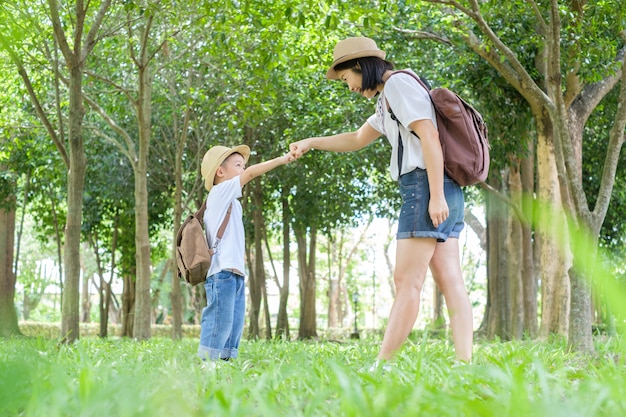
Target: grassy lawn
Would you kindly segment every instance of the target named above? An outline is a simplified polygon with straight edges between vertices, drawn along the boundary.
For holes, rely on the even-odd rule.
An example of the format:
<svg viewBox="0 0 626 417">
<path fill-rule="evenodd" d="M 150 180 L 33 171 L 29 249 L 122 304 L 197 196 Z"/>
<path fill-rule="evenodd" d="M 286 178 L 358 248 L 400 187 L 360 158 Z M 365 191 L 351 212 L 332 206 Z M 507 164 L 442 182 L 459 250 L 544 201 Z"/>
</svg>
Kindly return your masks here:
<svg viewBox="0 0 626 417">
<path fill-rule="evenodd" d="M 407 344 L 391 370 L 370 372 L 369 368 L 377 351 L 379 341 L 369 340 L 337 342 L 242 342 L 239 360 L 221 363 L 214 369 L 203 368 L 195 355 L 197 339 L 172 340 L 157 338 L 142 343 L 117 339 L 84 338 L 72 346 L 57 345 L 55 341 L 41 338 L 0 340 L 0 416 L 117 416 L 246 416 L 531 416 L 535 417 L 626 416 L 626 369 L 623 343 L 613 340 L 598 342 L 594 358 L 571 355 L 560 342 L 479 342 L 475 348 L 475 362 L 471 365 L 454 365 L 451 345 L 440 340 L 416 340 Z"/>
</svg>

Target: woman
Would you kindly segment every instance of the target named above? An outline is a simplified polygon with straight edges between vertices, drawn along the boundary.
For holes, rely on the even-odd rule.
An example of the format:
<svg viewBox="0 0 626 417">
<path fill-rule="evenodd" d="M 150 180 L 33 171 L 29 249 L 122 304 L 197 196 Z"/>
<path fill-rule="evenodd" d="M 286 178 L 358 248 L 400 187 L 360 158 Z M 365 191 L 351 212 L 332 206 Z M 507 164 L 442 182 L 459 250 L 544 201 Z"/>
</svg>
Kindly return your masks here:
<svg viewBox="0 0 626 417">
<path fill-rule="evenodd" d="M 472 307 L 462 279 L 458 239 L 463 226 L 464 197 L 460 186 L 444 173 L 442 149 L 439 141 L 435 113 L 428 92 L 409 74 L 401 72 L 394 75 L 393 64 L 385 60 L 386 53 L 378 48 L 374 40 L 364 37 L 353 37 L 339 42 L 334 49 L 334 60 L 325 78 L 344 81 L 351 91 L 369 99 L 377 97 L 376 110 L 358 130 L 325 137 L 313 137 L 290 144 L 291 154 L 297 158 L 312 149 L 340 152 L 354 151 L 365 147 L 382 135 L 387 136 L 392 148 L 390 170 L 392 177 L 398 181 L 403 202 L 399 217 L 394 281 L 396 286 L 396 295 L 376 363 L 393 359 L 412 330 L 419 310 L 420 294 L 429 266 L 435 281 L 445 298 L 448 309 L 457 360 L 471 362 L 473 339 Z"/>
</svg>

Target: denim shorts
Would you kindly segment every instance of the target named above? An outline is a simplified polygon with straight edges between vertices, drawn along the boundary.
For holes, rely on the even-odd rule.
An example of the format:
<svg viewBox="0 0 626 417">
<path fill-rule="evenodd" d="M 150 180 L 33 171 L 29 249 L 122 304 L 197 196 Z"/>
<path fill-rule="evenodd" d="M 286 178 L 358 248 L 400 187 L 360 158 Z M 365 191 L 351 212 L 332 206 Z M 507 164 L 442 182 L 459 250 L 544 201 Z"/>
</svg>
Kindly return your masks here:
<svg viewBox="0 0 626 417">
<path fill-rule="evenodd" d="M 428 210 L 430 196 L 429 185 L 426 171 L 418 168 L 410 172 L 402 175 L 399 180 L 399 185 L 402 201 L 398 224 L 397 239 L 416 238 L 435 238 L 440 242 L 446 241 L 448 237 L 458 238 L 464 226 L 464 195 L 460 186 L 446 174 L 444 174 L 444 193 L 449 209 L 449 217 L 441 224 L 435 228 L 431 220 Z"/>
</svg>

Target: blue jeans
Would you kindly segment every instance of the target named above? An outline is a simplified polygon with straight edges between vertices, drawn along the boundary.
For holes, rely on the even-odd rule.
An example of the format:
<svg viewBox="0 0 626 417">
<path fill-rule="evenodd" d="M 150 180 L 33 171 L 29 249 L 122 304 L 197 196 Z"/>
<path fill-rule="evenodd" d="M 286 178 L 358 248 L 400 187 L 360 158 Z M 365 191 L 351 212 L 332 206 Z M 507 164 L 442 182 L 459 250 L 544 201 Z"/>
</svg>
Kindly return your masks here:
<svg viewBox="0 0 626 417">
<path fill-rule="evenodd" d="M 204 360 L 208 359 L 212 360 L 236 358 L 238 354 L 238 349 L 243 330 L 245 315 L 245 286 L 244 277 L 229 271 L 223 270 L 208 277 L 205 283 L 207 306 L 203 309 L 201 317 L 201 325 L 200 342 L 197 355 Z"/>
<path fill-rule="evenodd" d="M 399 187 L 403 202 L 400 212 L 398 224 L 397 239 L 412 238 L 435 238 L 441 242 L 446 241 L 449 237 L 458 239 L 464 227 L 464 195 L 460 186 L 444 172 L 444 195 L 449 208 L 449 217 L 441 224 L 435 228 L 428 212 L 430 197 L 428 178 L 425 170 L 418 168 L 399 177 Z"/>
</svg>

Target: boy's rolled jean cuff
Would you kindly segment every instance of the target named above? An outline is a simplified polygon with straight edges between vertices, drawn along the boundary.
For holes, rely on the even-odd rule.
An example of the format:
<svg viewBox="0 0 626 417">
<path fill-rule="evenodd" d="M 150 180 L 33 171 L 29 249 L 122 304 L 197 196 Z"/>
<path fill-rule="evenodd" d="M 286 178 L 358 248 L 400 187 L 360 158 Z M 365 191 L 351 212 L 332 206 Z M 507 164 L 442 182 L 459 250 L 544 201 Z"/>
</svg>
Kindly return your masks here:
<svg viewBox="0 0 626 417">
<path fill-rule="evenodd" d="M 214 349 L 203 346 L 199 346 L 197 354 L 200 359 L 205 360 L 231 359 L 234 359 L 238 357 L 238 349 L 234 348 Z"/>
</svg>

